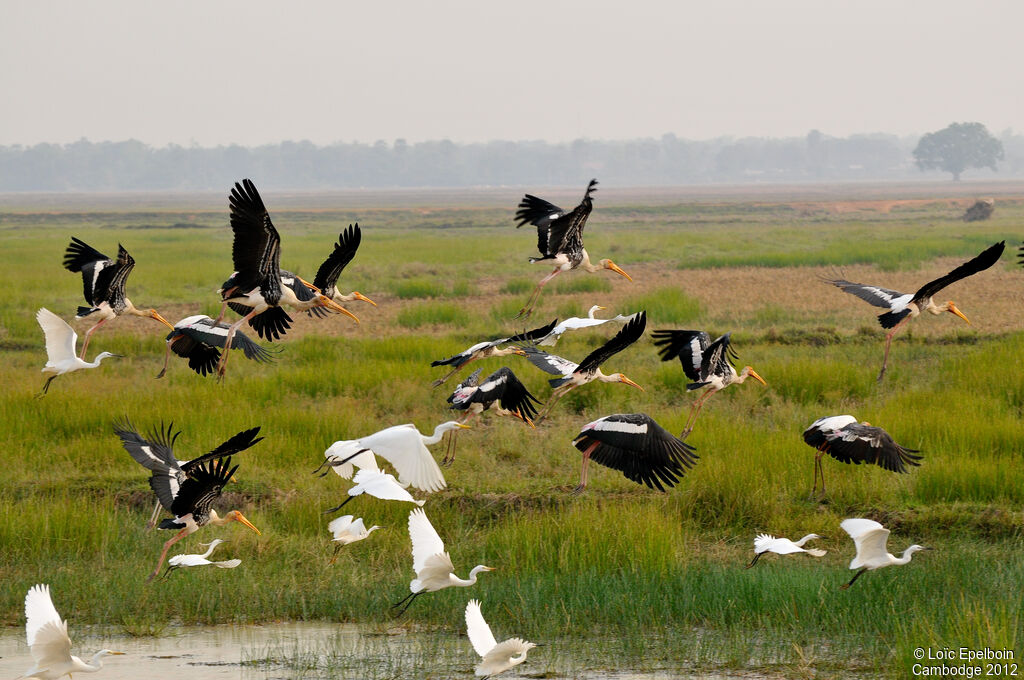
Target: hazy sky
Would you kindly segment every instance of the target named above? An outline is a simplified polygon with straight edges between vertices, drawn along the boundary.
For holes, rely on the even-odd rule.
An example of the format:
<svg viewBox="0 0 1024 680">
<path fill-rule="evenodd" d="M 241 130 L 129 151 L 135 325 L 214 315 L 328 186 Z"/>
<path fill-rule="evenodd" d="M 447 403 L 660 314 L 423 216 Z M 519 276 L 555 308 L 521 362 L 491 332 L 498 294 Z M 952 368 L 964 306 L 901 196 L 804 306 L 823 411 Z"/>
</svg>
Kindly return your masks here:
<svg viewBox="0 0 1024 680">
<path fill-rule="evenodd" d="M 138 139 L 150 144 L 249 145 L 307 139 L 315 143 L 442 139 L 457 141 L 623 139 L 673 134 L 685 138 L 805 135 L 812 127 L 834 136 L 877 131 L 907 134 L 936 130 L 953 121 L 978 120 L 996 134 L 1007 128 L 1023 131 L 1024 3 L 1018 1 L 785 0 L 560 2 L 552 0 L 390 2 L 352 1 L 179 0 L 175 2 L 0 0 L 0 144 Z"/>
</svg>

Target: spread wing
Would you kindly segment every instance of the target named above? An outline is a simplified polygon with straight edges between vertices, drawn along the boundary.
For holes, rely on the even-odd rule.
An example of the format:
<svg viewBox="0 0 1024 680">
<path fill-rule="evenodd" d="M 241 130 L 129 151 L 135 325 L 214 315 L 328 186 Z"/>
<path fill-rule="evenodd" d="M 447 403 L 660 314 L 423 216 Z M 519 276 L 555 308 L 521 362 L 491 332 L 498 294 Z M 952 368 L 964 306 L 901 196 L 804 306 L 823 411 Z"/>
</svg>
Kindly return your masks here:
<svg viewBox="0 0 1024 680">
<path fill-rule="evenodd" d="M 901 473 L 908 472 L 907 465 L 919 466 L 922 457 L 913 455 L 917 450 L 909 449 L 897 444 L 889 434 L 881 428 L 854 422 L 839 429 L 824 432 L 827 443 L 825 450 L 830 456 L 844 463 L 871 463 L 891 471 Z"/>
<path fill-rule="evenodd" d="M 559 356 L 547 353 L 534 347 L 520 347 L 526 354 L 527 360 L 538 368 L 552 375 L 565 376 L 571 375 L 578 368 L 578 364 Z"/>
<path fill-rule="evenodd" d="M 612 339 L 583 359 L 574 372 L 582 373 L 595 370 L 609 358 L 638 340 L 642 335 L 646 327 L 646 311 L 641 311 L 626 323 Z"/>
<path fill-rule="evenodd" d="M 339 238 L 332 252 L 320 266 L 313 281 L 314 285 L 322 291 L 324 295 L 331 297 L 337 281 L 340 275 L 344 269 L 354 257 L 361 243 L 361 231 L 358 224 L 353 224 L 339 234 Z"/>
<path fill-rule="evenodd" d="M 209 515 L 213 502 L 221 495 L 223 487 L 232 477 L 238 466 L 231 467 L 231 458 L 227 457 L 196 466 L 191 469 L 188 477 L 183 483 L 170 509 L 176 517 L 182 517 L 191 513 L 198 524 L 204 524 Z"/>
<path fill-rule="evenodd" d="M 180 432 L 173 432 L 173 423 L 163 426 L 144 437 L 139 433 L 126 416 L 123 420 L 114 422 L 114 432 L 121 440 L 123 446 L 133 459 L 151 471 L 149 482 L 151 488 L 164 508 L 170 510 L 185 478 L 185 474 L 173 452 L 173 446 Z"/>
<path fill-rule="evenodd" d="M 844 292 L 854 295 L 874 306 L 881 308 L 890 309 L 894 308 L 894 301 L 907 295 L 907 294 L 873 285 L 856 283 L 840 279 L 834 279 L 821 278 L 823 282 L 831 284 L 839 288 Z"/>
<path fill-rule="evenodd" d="M 514 335 L 500 342 L 534 342 L 547 336 L 553 329 L 557 325 L 558 319 L 556 318 L 547 325 Z"/>
<path fill-rule="evenodd" d="M 251 290 L 257 287 L 269 290 L 270 294 L 264 292 L 265 297 L 273 297 L 275 305 L 280 296 L 280 237 L 254 184 L 248 179 L 243 179 L 242 184 L 236 183 L 230 194 L 230 221 L 234 236 L 232 254 L 233 264 L 236 271 L 236 283 L 242 290 Z"/>
<path fill-rule="evenodd" d="M 489 626 L 483 618 L 479 601 L 474 599 L 468 602 L 465 613 L 467 628 L 467 634 L 472 645 L 477 654 L 484 657 L 498 645 Z"/>
<path fill-rule="evenodd" d="M 94 300 L 95 279 L 103 270 L 116 264 L 109 257 L 93 248 L 78 238 L 73 237 L 64 254 L 63 266 L 71 272 L 81 272 L 83 279 L 84 297 L 89 305 L 96 305 L 100 300 Z"/>
<path fill-rule="evenodd" d="M 44 333 L 48 362 L 55 363 L 63 360 L 72 359 L 77 356 L 76 348 L 77 340 L 77 335 L 71 326 L 57 315 L 45 308 L 40 308 L 37 312 L 36 319 Z"/>
<path fill-rule="evenodd" d="M 975 257 L 959 266 L 949 273 L 922 286 L 914 295 L 914 300 L 924 300 L 931 297 L 940 290 L 955 282 L 989 268 L 1001 257 L 1005 247 L 1005 240 L 991 246 Z"/>
<path fill-rule="evenodd" d="M 538 233 L 538 249 L 542 255 L 548 256 L 549 230 L 551 223 L 566 215 L 565 210 L 545 200 L 527 193 L 519 204 L 514 218 L 518 221 L 517 228 L 529 223 L 537 227 Z"/>
<path fill-rule="evenodd" d="M 426 565 L 427 559 L 434 555 L 445 554 L 444 544 L 422 509 L 417 507 L 410 512 L 408 527 L 412 546 L 413 570 L 418 574 Z"/>
<path fill-rule="evenodd" d="M 117 308 L 123 305 L 125 297 L 125 285 L 128 277 L 135 265 L 135 261 L 125 249 L 119 244 L 118 260 L 111 266 L 104 267 L 96 276 L 93 291 L 93 305 L 105 301 L 112 307 Z"/>
<path fill-rule="evenodd" d="M 182 466 L 183 471 L 190 476 L 200 466 L 208 461 L 215 460 L 231 456 L 247 449 L 263 440 L 263 437 L 257 437 L 261 427 L 258 426 L 238 433 L 222 443 L 210 452 L 189 461 Z"/>
<path fill-rule="evenodd" d="M 535 404 L 541 404 L 517 378 L 513 372 L 508 367 L 502 367 L 490 375 L 466 401 L 470 403 L 488 404 L 499 401 L 502 408 L 520 415 L 523 419 L 529 421 L 538 414 Z"/>
<path fill-rule="evenodd" d="M 48 584 L 38 584 L 29 589 L 25 601 L 27 643 L 38 668 L 44 669 L 50 666 L 68 663 L 71 658 L 70 652 L 71 644 L 66 622 L 61 620 L 60 616 L 52 602 Z"/>
<path fill-rule="evenodd" d="M 681 364 L 685 375 L 692 381 L 697 382 L 701 380 L 701 366 L 703 355 L 712 341 L 709 334 L 703 331 L 685 330 L 657 330 L 652 333 L 653 343 L 660 348 L 658 351 L 662 361 L 669 361 L 677 357 Z"/>
<path fill-rule="evenodd" d="M 699 379 L 703 381 L 714 375 L 723 376 L 728 375 L 733 369 L 730 363 L 730 358 L 734 360 L 739 358 L 731 347 L 731 332 L 721 336 L 709 345 L 703 354 Z"/>
</svg>

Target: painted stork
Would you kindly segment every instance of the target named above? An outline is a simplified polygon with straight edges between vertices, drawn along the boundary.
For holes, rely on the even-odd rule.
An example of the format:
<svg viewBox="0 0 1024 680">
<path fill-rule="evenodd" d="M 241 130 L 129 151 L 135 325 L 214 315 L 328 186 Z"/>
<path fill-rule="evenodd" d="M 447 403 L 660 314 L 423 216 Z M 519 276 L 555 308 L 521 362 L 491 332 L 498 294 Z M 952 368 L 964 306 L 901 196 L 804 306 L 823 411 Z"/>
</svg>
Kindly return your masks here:
<svg viewBox="0 0 1024 680">
<path fill-rule="evenodd" d="M 326 296 L 339 303 L 359 300 L 377 306 L 375 302 L 356 290 L 346 294 L 342 294 L 337 288 L 337 281 L 341 273 L 354 257 L 361 243 L 361 231 L 358 224 L 353 224 L 341 232 L 332 252 L 319 267 L 313 282 L 313 286 Z M 323 313 L 320 309 L 314 308 L 308 311 L 312 314 Z"/>
<path fill-rule="evenodd" d="M 915 294 L 906 294 L 876 286 L 856 283 L 840 279 L 821 278 L 823 282 L 831 284 L 875 306 L 890 310 L 878 316 L 879 324 L 887 330 L 884 359 L 877 380 L 881 381 L 885 375 L 892 337 L 908 321 L 926 311 L 935 316 L 947 311 L 970 323 L 966 316 L 957 308 L 952 300 L 938 306 L 931 298 L 941 290 L 962 279 L 985 270 L 997 262 L 1005 249 L 1005 240 L 991 246 L 972 259 L 962 264 L 947 274 L 925 284 Z"/>
<path fill-rule="evenodd" d="M 165 375 L 169 362 L 171 352 L 188 360 L 189 368 L 202 377 L 215 372 L 220 356 L 220 348 L 224 347 L 230 325 L 226 323 L 216 323 L 211 317 L 204 315 L 194 315 L 181 320 L 176 323 L 166 339 L 165 363 L 157 378 L 161 378 Z M 260 346 L 239 330 L 235 335 L 232 349 L 241 350 L 246 358 L 261 363 L 268 363 L 274 360 L 273 353 Z"/>
<path fill-rule="evenodd" d="M 173 422 L 149 433 L 145 437 L 139 433 L 129 419 L 125 418 L 114 422 L 113 427 L 123 446 L 133 459 L 151 472 L 149 483 L 158 499 L 148 524 L 152 528 L 155 524 L 161 507 L 168 507 L 192 471 L 205 462 L 235 454 L 259 442 L 264 438 L 253 439 L 259 431 L 259 427 L 238 433 L 207 453 L 190 460 L 180 460 L 175 456 L 173 448 L 180 431 L 174 432 Z"/>
<path fill-rule="evenodd" d="M 601 259 L 597 266 L 591 263 L 589 254 L 583 246 L 582 233 L 593 206 L 591 195 L 596 189 L 598 182 L 592 178 L 580 204 L 570 212 L 527 193 L 519 204 L 515 217 L 518 228 L 528 223 L 538 228 L 538 248 L 542 257 L 531 257 L 529 261 L 553 264 L 556 268 L 540 281 L 528 301 L 515 318 L 529 316 L 541 293 L 543 287 L 560 273 L 579 268 L 591 273 L 604 269 L 608 269 L 632 281 L 631 277 L 610 259 Z"/>
<path fill-rule="evenodd" d="M 366 539 L 372 532 L 382 528 L 376 525 L 366 528 L 362 518 L 353 519 L 353 515 L 343 515 L 331 521 L 328 525 L 328 529 L 333 535 L 333 540 L 336 544 L 335 550 L 330 563 L 334 564 L 342 547 Z"/>
<path fill-rule="evenodd" d="M 803 548 L 804 544 L 810 540 L 821 539 L 820 535 L 812 533 L 806 535 L 799 540 L 795 542 L 787 538 L 777 538 L 768 534 L 758 534 L 754 541 L 755 557 L 745 568 L 752 568 L 763 554 L 770 552 L 782 555 L 791 554 L 802 552 L 815 557 L 822 557 L 828 552 L 820 549 Z"/>
<path fill-rule="evenodd" d="M 873 464 L 893 472 L 902 473 L 910 472 L 908 466 L 919 466 L 922 456 L 912 455 L 920 451 L 900 446 L 883 428 L 872 426 L 866 422 L 859 422 L 851 415 L 840 415 L 821 418 L 815 421 L 803 432 L 804 442 L 816 449 L 814 485 L 811 496 L 815 495 L 819 476 L 822 484 L 822 495 L 825 491 L 822 463 L 822 454 L 827 453 L 835 459 L 846 464 Z"/>
<path fill-rule="evenodd" d="M 94 318 L 99 320 L 86 331 L 80 357 L 84 358 L 92 334 L 108 321 L 125 314 L 151 318 L 172 328 L 171 324 L 154 309 L 137 309 L 125 295 L 125 283 L 135 265 L 135 261 L 119 243 L 117 261 L 112 260 L 79 239 L 74 237 L 65 252 L 63 266 L 69 271 L 83 274 L 84 296 L 88 306 L 79 306 L 76 319 Z"/>
<path fill-rule="evenodd" d="M 94 654 L 89 662 L 71 654 L 71 640 L 68 633 L 67 621 L 62 619 L 53 604 L 48 584 L 37 584 L 28 590 L 25 600 L 26 628 L 27 642 L 35 662 L 34 666 L 23 674 L 21 678 L 38 678 L 48 680 L 57 680 L 65 676 L 71 677 L 71 673 L 88 673 L 101 670 L 103 657 L 110 655 L 123 655 L 123 652 L 103 649 Z"/>
<path fill-rule="evenodd" d="M 233 453 L 242 451 L 261 441 L 256 435 L 259 431 L 258 427 L 237 434 L 213 452 L 196 460 L 197 464 L 189 467 L 186 479 L 178 485 L 176 477 L 154 473 L 151 477 L 150 483 L 162 505 L 176 517 L 165 519 L 158 525 L 160 529 L 179 530 L 164 546 L 156 568 L 148 580 L 157 576 L 169 549 L 174 544 L 207 524 L 222 525 L 237 521 L 260 535 L 259 530 L 237 510 L 232 510 L 221 518 L 211 505 L 221 495 L 223 488 L 230 480 L 238 466 L 231 467 L 232 456 L 223 453 L 226 448 L 234 449 Z"/>
<path fill-rule="evenodd" d="M 576 330 L 598 326 L 609 322 L 623 324 L 629 321 L 633 315 L 620 315 L 607 319 L 594 318 L 595 312 L 606 308 L 595 304 L 590 309 L 586 318 L 572 317 L 560 323 L 546 336 L 535 343 L 540 346 L 555 346 L 562 334 L 569 330 Z"/>
<path fill-rule="evenodd" d="M 686 437 L 693 429 L 697 417 L 710 396 L 732 384 L 742 384 L 749 376 L 767 386 L 766 381 L 749 365 L 737 372 L 730 360 L 739 359 L 731 345 L 731 333 L 726 333 L 712 342 L 707 332 L 688 330 L 658 330 L 651 334 L 655 345 L 660 346 L 659 353 L 662 361 L 670 361 L 674 358 L 678 358 L 687 377 L 695 382 L 687 384 L 687 392 L 709 387 L 693 406 L 682 436 Z"/>
<path fill-rule="evenodd" d="M 695 449 L 681 439 L 675 437 L 659 425 L 649 415 L 639 413 L 609 415 L 586 424 L 572 443 L 583 455 L 580 484 L 571 492 L 576 496 L 585 490 L 588 478 L 587 471 L 588 463 L 591 459 L 600 464 L 623 473 L 626 478 L 639 484 L 664 492 L 666 487 L 672 488 L 697 461 Z"/>
<path fill-rule="evenodd" d="M 495 570 L 490 566 L 478 565 L 471 570 L 467 579 L 461 579 L 455 575 L 453 563 L 442 540 L 421 508 L 411 510 L 408 526 L 412 547 L 413 569 L 417 577 L 410 582 L 410 594 L 394 604 L 392 608 L 405 605 L 398 613 L 398 616 L 405 612 L 415 599 L 420 595 L 427 592 L 433 592 L 450 587 L 468 587 L 476 584 L 478 573 Z"/>
<path fill-rule="evenodd" d="M 500 416 L 516 417 L 533 428 L 532 418 L 537 415 L 536 405 L 541 404 L 507 367 L 502 367 L 490 375 L 481 384 L 478 379 L 483 369 L 478 369 L 459 384 L 447 400 L 451 404 L 450 408 L 464 411 L 466 415 L 460 421 L 464 424 L 480 413 L 490 410 L 497 403 L 492 412 Z M 448 449 L 441 465 L 449 465 L 454 461 L 457 431 L 453 430 L 450 436 Z"/>
<path fill-rule="evenodd" d="M 76 354 L 77 335 L 69 324 L 46 308 L 41 308 L 37 311 L 36 318 L 44 333 L 47 355 L 47 361 L 41 372 L 51 374 L 38 396 L 46 395 L 51 382 L 58 376 L 78 370 L 98 367 L 105 358 L 122 356 L 108 352 L 100 352 L 91 363 Z"/>
<path fill-rule="evenodd" d="M 516 347 L 498 348 L 503 344 L 519 342 L 534 342 L 550 333 L 558 322 L 557 318 L 547 325 L 515 335 L 478 343 L 446 359 L 431 361 L 431 366 L 453 366 L 452 370 L 446 375 L 432 383 L 433 387 L 439 386 L 470 362 L 484 358 L 504 356 L 512 354 L 522 355 L 526 353 L 520 348 Z"/>
<path fill-rule="evenodd" d="M 273 313 L 274 327 L 280 330 L 280 323 L 290 323 L 290 318 L 279 306 L 287 305 L 301 311 L 317 306 L 322 306 L 355 317 L 347 309 L 320 293 L 314 293 L 309 300 L 300 300 L 292 288 L 284 284 L 280 268 L 280 237 L 254 184 L 248 179 L 236 184 L 230 194 L 229 202 L 231 210 L 230 220 L 234 236 L 232 255 L 235 271 L 220 289 L 223 305 L 216 322 L 221 322 L 228 305 L 234 302 L 252 309 L 229 327 L 218 369 L 218 376 L 223 377 L 233 338 L 240 326 L 271 309 L 280 310 Z M 273 324 L 260 324 L 268 328 Z"/>
<path fill-rule="evenodd" d="M 554 390 L 549 400 L 534 422 L 539 422 L 544 419 L 560 398 L 573 389 L 593 381 L 623 383 L 644 391 L 641 387 L 621 373 L 606 375 L 599 368 L 606 360 L 635 342 L 642 336 L 646 327 L 646 312 L 642 311 L 633 316 L 612 339 L 585 357 L 578 365 L 564 358 L 546 353 L 533 347 L 524 348 L 529 361 L 542 370 L 561 377 L 549 380 L 549 384 Z"/>
<path fill-rule="evenodd" d="M 840 526 L 855 541 L 856 555 L 850 564 L 849 569 L 859 569 L 852 579 L 839 587 L 844 590 L 849 588 L 864 572 L 894 565 L 903 565 L 909 563 L 914 552 L 932 549 L 920 545 L 914 544 L 906 548 L 901 557 L 897 558 L 887 551 L 887 540 L 891 532 L 876 521 L 860 518 L 853 518 L 842 521 Z"/>
<path fill-rule="evenodd" d="M 538 645 L 518 638 L 510 638 L 498 644 L 489 626 L 483 617 L 479 600 L 473 599 L 468 602 L 465 613 L 468 637 L 473 648 L 482 659 L 475 669 L 475 676 L 486 677 L 496 675 L 526 661 L 528 651 Z"/>
<path fill-rule="evenodd" d="M 167 578 L 171 571 L 181 568 L 189 568 L 203 566 L 213 566 L 224 569 L 230 569 L 238 567 L 241 563 L 240 559 L 234 559 L 219 561 L 211 561 L 209 558 L 216 547 L 226 540 L 217 538 L 208 543 L 199 545 L 208 548 L 206 552 L 201 554 L 181 554 L 170 557 L 167 561 L 168 566 L 164 574 L 163 578 Z"/>
</svg>

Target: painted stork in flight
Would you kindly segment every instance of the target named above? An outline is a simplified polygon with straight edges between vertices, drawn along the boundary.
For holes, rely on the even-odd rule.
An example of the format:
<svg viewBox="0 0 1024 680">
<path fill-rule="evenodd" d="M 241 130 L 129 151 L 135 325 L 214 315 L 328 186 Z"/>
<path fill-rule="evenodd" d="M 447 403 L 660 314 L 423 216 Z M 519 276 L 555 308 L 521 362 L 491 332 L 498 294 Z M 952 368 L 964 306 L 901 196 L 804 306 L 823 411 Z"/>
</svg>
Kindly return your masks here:
<svg viewBox="0 0 1024 680">
<path fill-rule="evenodd" d="M 709 387 L 697 401 L 692 409 L 682 436 L 686 437 L 693 429 L 696 420 L 704 404 L 710 396 L 732 384 L 742 384 L 749 376 L 767 386 L 766 381 L 750 366 L 745 366 L 738 373 L 729 359 L 739 359 L 730 342 L 731 333 L 726 333 L 712 342 L 707 332 L 688 330 L 658 330 L 651 334 L 655 345 L 660 346 L 659 353 L 662 361 L 671 361 L 674 357 L 679 359 L 685 375 L 693 381 L 687 385 L 688 392 Z"/>
<path fill-rule="evenodd" d="M 547 325 L 515 335 L 478 343 L 446 359 L 431 361 L 431 366 L 453 366 L 452 370 L 446 375 L 432 383 L 433 387 L 439 386 L 466 365 L 475 360 L 492 357 L 504 356 L 512 354 L 525 355 L 525 353 L 521 348 L 515 347 L 499 349 L 500 345 L 517 342 L 534 342 L 550 333 L 558 322 L 557 318 Z"/>
<path fill-rule="evenodd" d="M 40 308 L 37 312 L 36 319 L 44 333 L 47 355 L 47 362 L 41 371 L 50 375 L 38 396 L 40 397 L 46 394 L 51 383 L 57 376 L 78 370 L 98 367 L 105 358 L 122 356 L 108 352 L 100 352 L 93 362 L 87 362 L 76 354 L 77 335 L 71 326 L 57 315 L 45 308 Z"/>
<path fill-rule="evenodd" d="M 211 317 L 204 315 L 194 315 L 181 320 L 175 324 L 173 329 L 166 339 L 165 363 L 157 378 L 162 378 L 166 373 L 171 352 L 188 360 L 189 367 L 202 377 L 215 372 L 220 357 L 220 348 L 224 347 L 230 325 L 226 323 L 216 323 Z M 246 358 L 261 363 L 273 362 L 274 358 L 272 352 L 260 346 L 239 330 L 235 335 L 232 349 L 241 350 Z"/>
<path fill-rule="evenodd" d="M 583 246 L 582 233 L 593 207 L 591 195 L 596 190 L 597 180 L 592 178 L 580 204 L 571 211 L 566 211 L 541 198 L 526 194 L 519 204 L 515 217 L 518 228 L 526 224 L 536 225 L 538 233 L 538 248 L 542 256 L 529 258 L 531 263 L 547 263 L 555 266 L 554 270 L 540 281 L 525 305 L 515 318 L 529 316 L 545 285 L 560 273 L 579 268 L 591 273 L 604 269 L 608 269 L 632 281 L 631 277 L 610 259 L 601 259 L 597 266 L 591 263 L 589 254 Z"/>
<path fill-rule="evenodd" d="M 475 416 L 489 410 L 497 415 L 514 417 L 533 427 L 532 418 L 537 415 L 536 405 L 541 404 L 518 379 L 510 368 L 502 367 L 480 382 L 479 379 L 482 369 L 478 369 L 459 384 L 447 400 L 451 409 L 462 410 L 466 414 L 460 422 L 465 424 Z M 449 465 L 454 461 L 455 453 L 457 430 L 453 430 L 450 436 L 448 449 L 441 465 Z"/>
<path fill-rule="evenodd" d="M 770 552 L 782 555 L 798 553 L 805 553 L 815 557 L 822 557 L 828 552 L 824 550 L 803 547 L 808 541 L 823 538 L 819 535 L 812 533 L 806 535 L 799 540 L 795 542 L 787 538 L 777 538 L 768 534 L 758 534 L 754 541 L 755 556 L 746 568 L 752 568 L 763 554 Z"/>
<path fill-rule="evenodd" d="M 926 311 L 936 316 L 948 311 L 970 324 L 969 320 L 951 300 L 939 305 L 932 300 L 933 296 L 946 287 L 962 279 L 990 268 L 1001 256 L 1005 247 L 1005 240 L 991 246 L 972 259 L 962 264 L 947 274 L 925 284 L 915 294 L 906 294 L 872 285 L 855 283 L 841 279 L 822 278 L 823 282 L 831 284 L 875 306 L 890 310 L 878 316 L 879 324 L 887 330 L 884 359 L 877 380 L 881 381 L 885 375 L 892 337 L 908 321 Z"/>
<path fill-rule="evenodd" d="M 855 541 L 856 555 L 850 564 L 849 569 L 859 569 L 852 579 L 839 588 L 846 590 L 865 572 L 889 566 L 909 564 L 914 552 L 932 549 L 915 544 L 905 549 L 901 557 L 897 558 L 887 551 L 887 540 L 891 532 L 876 521 L 860 518 L 849 518 L 840 523 L 840 527 Z"/>
<path fill-rule="evenodd" d="M 114 421 L 114 432 L 120 439 L 124 448 L 133 459 L 151 472 L 149 483 L 158 499 L 148 525 L 154 526 L 161 506 L 168 508 L 191 473 L 203 463 L 232 455 L 256 444 L 264 438 L 254 439 L 260 427 L 238 433 L 209 452 L 190 460 L 180 460 L 175 456 L 173 447 L 181 432 L 173 432 L 173 423 L 142 436 L 126 416 L 122 421 Z"/>
<path fill-rule="evenodd" d="M 562 334 L 569 330 L 578 330 L 598 326 L 609 322 L 623 324 L 627 322 L 633 315 L 620 315 L 607 319 L 594 318 L 595 312 L 606 308 L 595 304 L 590 309 L 586 318 L 572 317 L 560 323 L 546 336 L 535 343 L 539 346 L 555 346 Z"/>
<path fill-rule="evenodd" d="M 639 484 L 664 492 L 666 487 L 672 488 L 697 461 L 695 449 L 681 439 L 675 437 L 659 425 L 649 415 L 639 413 L 609 415 L 586 424 L 572 444 L 583 453 L 583 459 L 580 483 L 572 493 L 577 495 L 583 492 L 587 485 L 587 468 L 590 460 L 623 473 L 626 478 Z"/>
<path fill-rule="evenodd" d="M 572 362 L 559 356 L 546 353 L 533 347 L 525 347 L 527 359 L 541 370 L 561 377 L 549 380 L 553 393 L 535 421 L 539 422 L 545 418 L 560 398 L 573 389 L 593 381 L 623 383 L 644 391 L 642 387 L 631 380 L 621 373 L 606 375 L 600 370 L 600 365 L 613 356 L 638 340 L 643 334 L 646 327 L 646 311 L 641 311 L 633 316 L 612 339 L 588 355 L 578 364 Z"/>
<path fill-rule="evenodd" d="M 152 318 L 173 329 L 171 324 L 154 309 L 138 310 L 126 296 L 125 291 L 126 281 L 135 265 L 135 261 L 119 243 L 117 261 L 112 260 L 74 236 L 65 252 L 63 266 L 69 271 L 83 274 L 84 296 L 88 306 L 79 306 L 75 319 L 93 318 L 99 320 L 86 331 L 80 356 L 83 360 L 92 334 L 108 321 L 124 314 Z"/>
<path fill-rule="evenodd" d="M 409 517 L 408 526 L 412 546 L 413 568 L 417 577 L 410 582 L 410 594 L 394 604 L 392 608 L 406 604 L 397 614 L 403 614 L 416 598 L 423 593 L 436 591 L 453 586 L 468 587 L 476 584 L 478 573 L 495 570 L 485 565 L 477 565 L 471 570 L 467 579 L 461 579 L 454 574 L 455 568 L 442 540 L 421 508 L 412 509 Z"/>
<path fill-rule="evenodd" d="M 815 421 L 803 433 L 804 442 L 816 449 L 814 485 L 811 496 L 815 494 L 820 476 L 823 495 L 825 491 L 822 463 L 823 454 L 827 453 L 836 460 L 848 464 L 873 464 L 896 473 L 909 473 L 908 465 L 919 467 L 922 456 L 912 455 L 920 451 L 900 446 L 883 428 L 872 426 L 866 422 L 859 422 L 851 415 L 840 415 L 821 418 Z"/>
<path fill-rule="evenodd" d="M 313 286 L 319 289 L 321 293 L 339 303 L 359 300 L 377 306 L 375 302 L 356 290 L 343 295 L 337 288 L 337 281 L 341 273 L 354 257 L 361 243 L 361 231 L 358 224 L 353 224 L 339 234 L 339 238 L 332 252 L 320 266 L 313 281 Z M 315 308 L 308 311 L 313 314 L 322 314 L 322 310 Z"/>
<path fill-rule="evenodd" d="M 261 325 L 280 329 L 281 322 L 290 322 L 288 315 L 278 308 L 283 304 L 302 311 L 319 305 L 355 317 L 349 311 L 323 294 L 316 292 L 309 299 L 301 300 L 292 288 L 283 283 L 280 267 L 280 237 L 254 184 L 247 178 L 240 183 L 236 183 L 230 194 L 229 202 L 231 210 L 230 220 L 234 236 L 232 255 L 235 271 L 222 286 L 220 292 L 223 304 L 216 323 L 222 321 L 227 306 L 232 303 L 243 305 L 252 309 L 229 327 L 218 369 L 219 376 L 223 377 L 233 338 L 239 327 L 271 309 L 280 310 L 272 313 L 273 322 Z"/>
</svg>

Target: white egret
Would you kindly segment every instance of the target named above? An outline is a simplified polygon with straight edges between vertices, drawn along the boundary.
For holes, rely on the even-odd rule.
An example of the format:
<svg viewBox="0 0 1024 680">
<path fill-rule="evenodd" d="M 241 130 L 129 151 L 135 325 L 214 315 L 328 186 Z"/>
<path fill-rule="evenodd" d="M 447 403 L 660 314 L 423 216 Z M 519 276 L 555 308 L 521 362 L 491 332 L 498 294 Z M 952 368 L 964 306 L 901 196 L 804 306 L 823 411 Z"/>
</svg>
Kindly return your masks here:
<svg viewBox="0 0 1024 680">
<path fill-rule="evenodd" d="M 483 617 L 478 599 L 468 601 L 465 613 L 468 637 L 474 649 L 482 658 L 475 670 L 476 676 L 481 677 L 496 675 L 524 662 L 527 656 L 528 651 L 538 645 L 518 638 L 510 638 L 498 644 L 489 626 Z"/>
<path fill-rule="evenodd" d="M 93 362 L 86 362 L 76 354 L 77 335 L 69 324 L 46 308 L 40 308 L 37 312 L 36 319 L 44 333 L 48 360 L 41 372 L 50 374 L 39 396 L 46 394 L 50 384 L 57 376 L 78 370 L 98 367 L 105 358 L 122 356 L 108 352 L 100 352 Z"/>
<path fill-rule="evenodd" d="M 397 614 L 404 613 L 416 598 L 426 592 L 433 592 L 450 587 L 469 587 L 476 583 L 478 574 L 485 571 L 492 571 L 493 567 L 478 565 L 471 570 L 467 579 L 458 578 L 454 572 L 454 566 L 442 540 L 421 508 L 411 510 L 408 526 L 412 546 L 413 566 L 416 577 L 410 583 L 410 594 L 391 607 L 398 607 L 404 603 L 405 607 Z"/>
<path fill-rule="evenodd" d="M 860 518 L 853 518 L 842 521 L 840 526 L 855 541 L 856 555 L 850 564 L 849 569 L 860 569 L 849 582 L 840 587 L 847 590 L 864 572 L 894 565 L 903 565 L 909 563 L 914 552 L 932 549 L 916 544 L 911 545 L 905 549 L 901 557 L 897 558 L 887 551 L 887 540 L 891 532 L 876 521 Z"/>
<path fill-rule="evenodd" d="M 333 541 L 337 544 L 331 561 L 332 565 L 336 560 L 340 550 L 343 546 L 366 539 L 372 532 L 381 528 L 376 525 L 366 528 L 362 518 L 354 519 L 352 515 L 345 515 L 334 519 L 328 525 L 328 529 L 333 535 Z"/>
<path fill-rule="evenodd" d="M 392 475 L 381 471 L 374 466 L 372 467 L 357 469 L 352 480 L 356 484 L 347 490 L 348 498 L 339 505 L 323 512 L 327 514 L 338 511 L 354 498 L 364 493 L 382 500 L 390 500 L 414 503 L 421 507 L 426 501 L 415 499 L 407 490 L 408 484 L 402 484 Z"/>
<path fill-rule="evenodd" d="M 208 546 L 207 552 L 200 554 L 181 554 L 170 557 L 167 561 L 168 567 L 164 574 L 165 579 L 172 570 L 179 568 L 186 568 L 211 565 L 220 568 L 234 568 L 242 564 L 240 559 L 233 559 L 221 561 L 211 561 L 209 558 L 216 546 L 227 541 L 218 538 L 206 544 L 200 543 L 201 546 Z"/>
<path fill-rule="evenodd" d="M 38 584 L 29 589 L 25 599 L 26 629 L 27 641 L 36 664 L 21 677 L 43 680 L 58 680 L 66 676 L 71 678 L 73 673 L 87 673 L 100 671 L 102 658 L 109 655 L 121 655 L 125 653 L 108 649 L 100 650 L 87 662 L 71 654 L 71 640 L 69 636 L 66 621 L 62 620 L 51 599 L 48 584 Z"/>
<path fill-rule="evenodd" d="M 553 328 L 550 333 L 535 343 L 540 346 L 555 346 L 562 334 L 569 330 L 577 330 L 594 327 L 610 322 L 623 324 L 629 321 L 633 315 L 619 315 L 606 319 L 595 318 L 594 313 L 607 308 L 599 305 L 595 305 L 590 308 L 587 318 L 573 317 L 566 319 Z"/>
<path fill-rule="evenodd" d="M 820 535 L 811 533 L 794 542 L 787 538 L 777 538 L 768 534 L 758 534 L 754 541 L 755 556 L 751 562 L 747 565 L 747 569 L 753 567 L 764 553 L 771 552 L 782 555 L 803 552 L 815 557 L 822 557 L 828 552 L 820 549 L 803 548 L 804 544 L 810 540 L 821 539 Z"/>
</svg>

